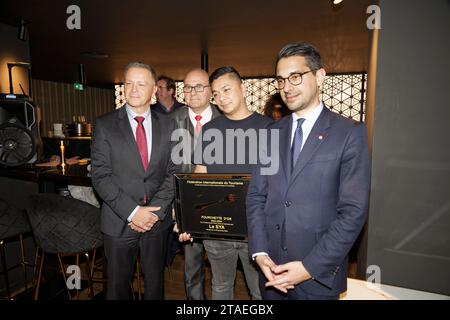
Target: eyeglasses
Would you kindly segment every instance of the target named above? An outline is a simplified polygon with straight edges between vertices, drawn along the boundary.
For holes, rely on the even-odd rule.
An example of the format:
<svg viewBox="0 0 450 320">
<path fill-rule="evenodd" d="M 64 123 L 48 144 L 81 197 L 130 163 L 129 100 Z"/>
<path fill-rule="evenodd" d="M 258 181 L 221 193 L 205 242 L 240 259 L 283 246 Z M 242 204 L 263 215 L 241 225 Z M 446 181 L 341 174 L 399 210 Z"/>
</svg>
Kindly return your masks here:
<svg viewBox="0 0 450 320">
<path fill-rule="evenodd" d="M 186 93 L 191 93 L 193 89 L 194 90 L 198 93 L 199 92 L 203 92 L 206 87 L 210 87 L 209 85 L 203 86 L 205 85 L 198 84 L 194 86 L 186 85 L 183 88 L 183 92 Z"/>
<path fill-rule="evenodd" d="M 302 78 L 305 74 L 316 71 L 317 70 L 311 70 L 301 73 L 293 73 L 288 76 L 289 77 L 284 78 L 280 76 L 277 76 L 274 81 L 274 86 L 279 90 L 283 89 L 285 85 L 285 80 L 287 79 L 291 85 L 297 86 L 301 84 L 303 79 Z"/>
</svg>

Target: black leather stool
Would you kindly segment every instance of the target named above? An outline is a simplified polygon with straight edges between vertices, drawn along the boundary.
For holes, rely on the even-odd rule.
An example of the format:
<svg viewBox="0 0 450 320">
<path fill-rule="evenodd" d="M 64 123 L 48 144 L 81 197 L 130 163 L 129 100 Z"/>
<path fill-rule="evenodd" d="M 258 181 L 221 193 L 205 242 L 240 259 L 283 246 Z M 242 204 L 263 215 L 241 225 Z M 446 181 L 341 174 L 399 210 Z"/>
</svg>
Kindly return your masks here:
<svg viewBox="0 0 450 320">
<path fill-rule="evenodd" d="M 32 231 L 25 212 L 11 205 L 3 199 L 0 199 L 0 260 L 2 268 L 0 272 L 3 276 L 6 289 L 6 296 L 9 301 L 14 298 L 11 291 L 9 277 L 8 275 L 10 271 L 20 266 L 23 268 L 25 289 L 28 289 L 27 272 L 26 267 L 34 265 L 25 261 L 24 244 L 23 235 Z M 14 240 L 15 237 L 19 239 L 20 259 L 18 264 L 8 267 L 7 265 L 5 249 L 6 242 L 10 240 Z"/>
<path fill-rule="evenodd" d="M 39 194 L 30 196 L 31 206 L 27 211 L 35 241 L 42 252 L 40 259 L 39 270 L 34 299 L 38 300 L 45 254 L 49 253 L 57 255 L 65 283 L 67 284 L 66 272 L 63 265 L 61 257 L 68 254 L 77 255 L 77 265 L 79 261 L 79 254 L 85 254 L 88 269 L 89 297 L 94 298 L 92 278 L 96 249 L 100 248 L 103 244 L 103 238 L 100 228 L 100 210 L 89 204 L 79 200 L 54 194 Z M 93 252 L 93 257 L 92 262 L 89 256 L 89 252 Z M 70 299 L 72 297 L 68 288 L 67 288 Z"/>
</svg>

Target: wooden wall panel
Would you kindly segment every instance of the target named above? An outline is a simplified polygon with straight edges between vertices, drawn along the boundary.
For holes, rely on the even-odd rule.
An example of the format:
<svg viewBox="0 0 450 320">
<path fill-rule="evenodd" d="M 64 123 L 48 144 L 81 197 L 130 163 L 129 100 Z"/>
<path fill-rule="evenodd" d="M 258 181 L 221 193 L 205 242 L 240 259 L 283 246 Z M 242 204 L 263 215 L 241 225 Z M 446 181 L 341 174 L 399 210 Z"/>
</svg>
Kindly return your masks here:
<svg viewBox="0 0 450 320">
<path fill-rule="evenodd" d="M 48 131 L 53 129 L 53 123 L 60 123 L 67 124 L 72 122 L 72 116 L 84 115 L 88 123 L 94 124 L 96 117 L 115 109 L 115 105 L 114 88 L 109 89 L 90 87 L 85 86 L 84 90 L 80 91 L 75 90 L 72 84 L 33 79 L 33 99 L 40 108 L 42 116 L 41 133 L 43 136 L 47 136 Z"/>
</svg>

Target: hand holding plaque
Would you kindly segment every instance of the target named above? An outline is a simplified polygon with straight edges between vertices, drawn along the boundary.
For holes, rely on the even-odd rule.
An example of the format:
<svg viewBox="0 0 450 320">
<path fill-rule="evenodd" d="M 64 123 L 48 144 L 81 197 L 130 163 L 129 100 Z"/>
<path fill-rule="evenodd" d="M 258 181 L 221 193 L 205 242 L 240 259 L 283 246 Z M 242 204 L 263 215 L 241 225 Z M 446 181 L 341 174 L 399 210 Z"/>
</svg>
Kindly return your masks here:
<svg viewBox="0 0 450 320">
<path fill-rule="evenodd" d="M 175 207 L 177 223 L 181 233 L 185 232 L 190 234 L 193 237 L 207 239 L 222 239 L 245 240 L 247 237 L 247 233 L 245 209 L 245 201 L 250 175 L 244 174 L 175 174 L 175 180 L 176 194 Z"/>
</svg>

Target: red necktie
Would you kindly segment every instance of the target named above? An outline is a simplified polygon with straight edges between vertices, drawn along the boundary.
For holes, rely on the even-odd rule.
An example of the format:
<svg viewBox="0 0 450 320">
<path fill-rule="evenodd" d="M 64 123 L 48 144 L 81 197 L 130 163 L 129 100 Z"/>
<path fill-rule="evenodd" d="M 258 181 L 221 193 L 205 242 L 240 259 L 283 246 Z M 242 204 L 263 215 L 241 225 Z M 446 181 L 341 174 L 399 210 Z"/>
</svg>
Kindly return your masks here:
<svg viewBox="0 0 450 320">
<path fill-rule="evenodd" d="M 139 151 L 144 169 L 144 171 L 146 171 L 148 166 L 148 149 L 146 135 L 145 129 L 143 125 L 143 122 L 145 118 L 140 116 L 138 116 L 134 118 L 138 123 L 136 130 L 136 140 Z"/>
<path fill-rule="evenodd" d="M 197 135 L 200 133 L 202 126 L 200 121 L 202 118 L 202 116 L 200 115 L 196 115 L 195 118 L 196 121 L 195 132 Z"/>
</svg>

